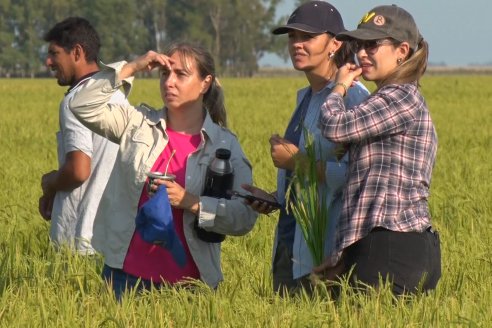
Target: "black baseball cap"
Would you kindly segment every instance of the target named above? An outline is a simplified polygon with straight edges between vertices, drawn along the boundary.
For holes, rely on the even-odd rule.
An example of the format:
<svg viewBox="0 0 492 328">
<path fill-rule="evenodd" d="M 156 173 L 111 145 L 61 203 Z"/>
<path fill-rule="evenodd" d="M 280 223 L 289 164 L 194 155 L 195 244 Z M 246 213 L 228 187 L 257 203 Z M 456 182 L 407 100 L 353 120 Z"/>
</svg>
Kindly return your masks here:
<svg viewBox="0 0 492 328">
<path fill-rule="evenodd" d="M 329 3 L 324 1 L 310 1 L 299 6 L 290 16 L 286 25 L 279 26 L 272 30 L 272 33 L 276 35 L 284 34 L 288 33 L 292 29 L 310 33 L 329 33 L 335 35 L 346 30 L 344 27 L 343 21 L 341 15 L 335 7 Z"/>
<path fill-rule="evenodd" d="M 401 42 L 408 42 L 411 49 L 415 50 L 418 46 L 419 42 L 422 38 L 412 15 L 402 8 L 395 5 L 385 5 L 376 7 L 368 12 L 360 21 L 356 30 L 343 32 L 337 35 L 336 38 L 341 41 L 347 41 L 352 39 L 365 40 L 375 40 L 387 38 L 392 38 Z"/>
</svg>

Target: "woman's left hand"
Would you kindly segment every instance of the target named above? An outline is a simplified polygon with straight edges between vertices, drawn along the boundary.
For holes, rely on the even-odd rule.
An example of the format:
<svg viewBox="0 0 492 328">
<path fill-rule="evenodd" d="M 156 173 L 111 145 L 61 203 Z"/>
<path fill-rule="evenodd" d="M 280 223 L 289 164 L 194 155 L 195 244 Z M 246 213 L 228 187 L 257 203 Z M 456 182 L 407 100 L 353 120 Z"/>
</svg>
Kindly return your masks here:
<svg viewBox="0 0 492 328">
<path fill-rule="evenodd" d="M 277 134 L 272 135 L 269 141 L 271 146 L 271 156 L 275 167 L 283 169 L 291 170 L 291 171 L 295 169 L 295 163 L 296 165 L 295 156 L 299 153 L 299 148 L 295 145 L 286 139 L 281 137 Z"/>
<path fill-rule="evenodd" d="M 241 187 L 245 190 L 251 193 L 252 195 L 261 199 L 265 199 L 273 202 L 277 202 L 276 197 L 272 194 L 265 191 L 257 187 L 247 184 L 241 184 Z M 271 206 L 268 203 L 259 201 L 258 200 L 252 201 L 245 199 L 245 203 L 251 207 L 254 210 L 259 213 L 267 215 L 278 209 Z"/>
<path fill-rule="evenodd" d="M 199 197 L 188 192 L 181 186 L 177 183 L 173 181 L 164 180 L 160 179 L 154 179 L 155 191 L 160 185 L 164 185 L 166 187 L 169 200 L 170 203 L 173 207 L 190 211 L 195 214 L 198 214 L 200 201 Z"/>
<path fill-rule="evenodd" d="M 355 64 L 351 63 L 346 63 L 346 64 L 340 67 L 337 72 L 336 77 L 336 83 L 340 83 L 344 84 L 347 88 L 353 85 L 358 80 L 362 73 L 362 68 L 361 68 Z"/>
<path fill-rule="evenodd" d="M 132 61 L 124 65 L 121 70 L 119 77 L 122 79 L 132 76 L 136 73 L 142 71 L 151 71 L 152 69 L 161 67 L 170 70 L 173 63 L 172 59 L 164 54 L 158 53 L 154 51 L 148 51 L 147 53 L 138 57 Z"/>
<path fill-rule="evenodd" d="M 330 258 L 326 258 L 323 263 L 318 266 L 314 267 L 312 270 L 313 273 L 319 275 L 322 279 L 330 281 L 334 281 L 341 276 L 343 272 L 345 272 L 346 268 L 345 263 L 345 257 L 343 254 L 334 266 Z"/>
</svg>

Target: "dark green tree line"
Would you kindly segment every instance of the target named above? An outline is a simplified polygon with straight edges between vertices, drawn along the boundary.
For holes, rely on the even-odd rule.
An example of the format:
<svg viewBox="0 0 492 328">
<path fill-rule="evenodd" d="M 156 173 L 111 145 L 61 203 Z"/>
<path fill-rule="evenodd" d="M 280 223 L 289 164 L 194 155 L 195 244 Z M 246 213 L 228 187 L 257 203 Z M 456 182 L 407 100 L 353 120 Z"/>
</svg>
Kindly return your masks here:
<svg viewBox="0 0 492 328">
<path fill-rule="evenodd" d="M 82 16 L 89 20 L 97 29 L 102 41 L 101 60 L 107 62 L 131 58 L 148 50 L 164 51 L 167 45 L 176 41 L 189 41 L 199 43 L 211 50 L 216 60 L 220 73 L 232 76 L 251 76 L 258 68 L 258 61 L 267 51 L 282 52 L 281 48 L 269 33 L 275 23 L 275 8 L 281 0 L 93 0 L 0 0 L 0 77 L 18 76 L 29 77 L 46 74 L 44 63 L 46 52 L 46 45 L 42 38 L 46 31 L 57 22 L 69 16 Z"/>
</svg>

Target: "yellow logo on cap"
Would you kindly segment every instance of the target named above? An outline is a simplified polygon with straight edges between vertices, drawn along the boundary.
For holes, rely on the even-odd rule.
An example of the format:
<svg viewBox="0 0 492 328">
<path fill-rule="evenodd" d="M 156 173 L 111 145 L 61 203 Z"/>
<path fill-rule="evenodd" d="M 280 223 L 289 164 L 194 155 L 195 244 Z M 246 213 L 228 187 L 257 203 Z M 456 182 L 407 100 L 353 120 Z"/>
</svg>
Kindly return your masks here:
<svg viewBox="0 0 492 328">
<path fill-rule="evenodd" d="M 367 12 L 362 18 L 359 23 L 359 25 L 363 23 L 366 23 L 370 21 L 372 17 L 373 17 L 377 14 L 375 12 L 369 13 L 371 12 Z"/>
</svg>

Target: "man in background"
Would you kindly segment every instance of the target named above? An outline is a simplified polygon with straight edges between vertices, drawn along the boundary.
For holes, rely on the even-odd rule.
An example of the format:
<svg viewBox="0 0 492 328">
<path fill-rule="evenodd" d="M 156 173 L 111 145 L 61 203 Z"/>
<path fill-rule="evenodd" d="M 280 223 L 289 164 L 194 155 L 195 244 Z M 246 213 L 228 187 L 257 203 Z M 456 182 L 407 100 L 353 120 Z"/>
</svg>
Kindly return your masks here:
<svg viewBox="0 0 492 328">
<path fill-rule="evenodd" d="M 112 170 L 118 149 L 117 145 L 94 133 L 81 124 L 69 110 L 68 104 L 80 86 L 99 70 L 98 63 L 98 55 L 100 47 L 100 40 L 96 31 L 86 19 L 78 17 L 70 17 L 58 23 L 44 36 L 44 40 L 49 43 L 46 65 L 54 74 L 59 85 L 69 87 L 59 107 L 59 119 L 60 131 L 56 133 L 59 168 L 43 175 L 41 181 L 43 193 L 39 201 L 39 211 L 43 218 L 51 221 L 50 238 L 56 246 L 66 245 L 83 254 L 90 254 L 94 253 L 91 243 L 93 222 L 100 200 Z M 122 92 L 116 92 L 112 99 L 113 104 L 127 102 Z"/>
</svg>

